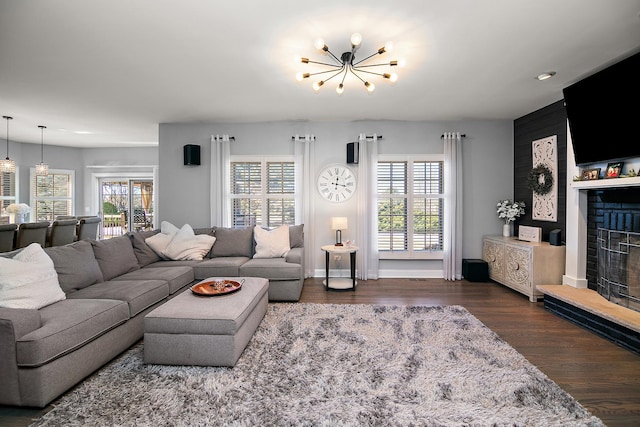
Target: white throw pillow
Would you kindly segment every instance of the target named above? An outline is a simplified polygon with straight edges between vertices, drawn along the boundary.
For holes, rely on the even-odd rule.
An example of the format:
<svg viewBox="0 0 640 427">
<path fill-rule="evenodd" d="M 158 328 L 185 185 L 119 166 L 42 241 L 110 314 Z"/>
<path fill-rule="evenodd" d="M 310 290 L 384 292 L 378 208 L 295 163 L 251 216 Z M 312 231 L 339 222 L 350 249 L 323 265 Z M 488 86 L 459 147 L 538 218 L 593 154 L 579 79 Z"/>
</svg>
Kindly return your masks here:
<svg viewBox="0 0 640 427">
<path fill-rule="evenodd" d="M 161 221 L 161 231 L 153 236 L 145 239 L 145 243 L 155 252 L 164 259 L 169 259 L 163 254 L 166 249 L 174 236 L 179 230 L 176 226 L 171 223 L 167 221 Z"/>
<path fill-rule="evenodd" d="M 255 226 L 254 231 L 254 237 L 256 244 L 255 253 L 253 258 L 277 258 L 286 256 L 290 249 L 289 230 L 289 225 L 283 225 L 271 230 L 267 230 L 259 226 Z"/>
<path fill-rule="evenodd" d="M 38 309 L 66 298 L 64 291 L 60 287 L 57 274 L 54 268 L 54 263 L 38 243 L 33 243 L 11 258 L 0 257 L 0 307 L 13 308 Z"/>
<path fill-rule="evenodd" d="M 216 239 L 215 237 L 205 234 L 196 235 L 189 224 L 185 224 L 181 229 L 177 231 L 166 248 L 162 252 L 165 257 L 172 260 L 202 260 L 206 254 L 210 251 Z"/>
</svg>

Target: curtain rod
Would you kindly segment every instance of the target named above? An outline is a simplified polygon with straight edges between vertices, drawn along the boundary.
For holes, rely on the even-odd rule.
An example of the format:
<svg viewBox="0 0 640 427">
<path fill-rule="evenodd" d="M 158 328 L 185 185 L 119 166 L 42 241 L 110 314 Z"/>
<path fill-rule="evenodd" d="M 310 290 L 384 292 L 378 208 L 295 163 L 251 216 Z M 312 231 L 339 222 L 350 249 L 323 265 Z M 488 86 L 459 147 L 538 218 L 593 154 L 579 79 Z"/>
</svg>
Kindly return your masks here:
<svg viewBox="0 0 640 427">
<path fill-rule="evenodd" d="M 295 135 L 297 136 L 293 136 L 290 138 L 294 141 L 305 141 L 306 139 L 306 137 L 305 136 Z M 310 136 L 310 140 L 314 140 L 317 138 L 313 135 L 308 135 Z"/>
<path fill-rule="evenodd" d="M 461 134 L 460 136 L 463 138 L 467 137 L 466 136 L 466 134 Z M 443 134 L 439 137 L 442 139 L 444 138 L 444 134 Z"/>
<path fill-rule="evenodd" d="M 212 141 L 217 141 L 218 139 L 222 139 L 222 136 L 218 135 L 212 135 Z M 235 137 L 233 136 L 229 136 L 229 140 L 234 140 L 235 142 Z"/>
<path fill-rule="evenodd" d="M 372 139 L 375 137 L 372 135 L 373 136 L 369 136 L 365 135 L 365 139 Z M 376 135 L 378 139 L 382 139 L 384 137 L 381 135 Z"/>
</svg>

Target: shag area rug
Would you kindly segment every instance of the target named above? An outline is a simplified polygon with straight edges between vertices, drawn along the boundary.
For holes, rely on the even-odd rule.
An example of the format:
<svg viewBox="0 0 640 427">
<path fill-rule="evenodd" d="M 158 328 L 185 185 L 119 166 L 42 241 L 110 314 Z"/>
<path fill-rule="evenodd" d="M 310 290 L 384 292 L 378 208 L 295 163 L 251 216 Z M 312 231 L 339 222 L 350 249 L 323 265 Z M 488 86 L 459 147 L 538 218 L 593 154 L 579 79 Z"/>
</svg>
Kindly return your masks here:
<svg viewBox="0 0 640 427">
<path fill-rule="evenodd" d="M 270 303 L 265 317 L 234 368 L 147 365 L 143 364 L 143 343 L 137 344 L 54 403 L 54 408 L 32 426 L 383 426 L 604 426 L 602 422 L 461 306 L 428 307 L 289 303 Z"/>
</svg>

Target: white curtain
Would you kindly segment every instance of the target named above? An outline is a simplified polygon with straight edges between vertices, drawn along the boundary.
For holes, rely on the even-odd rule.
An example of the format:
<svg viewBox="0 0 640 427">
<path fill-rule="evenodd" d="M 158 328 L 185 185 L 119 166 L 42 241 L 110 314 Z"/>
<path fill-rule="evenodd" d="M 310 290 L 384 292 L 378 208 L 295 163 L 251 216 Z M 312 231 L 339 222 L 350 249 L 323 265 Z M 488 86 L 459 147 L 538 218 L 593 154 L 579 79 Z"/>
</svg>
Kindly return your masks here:
<svg viewBox="0 0 640 427">
<path fill-rule="evenodd" d="M 211 135 L 211 142 L 210 193 L 210 224 L 213 226 L 220 226 L 229 227 L 230 223 L 229 198 L 226 189 L 227 180 L 229 176 L 230 146 L 229 135 Z"/>
<path fill-rule="evenodd" d="M 462 280 L 462 230 L 463 202 L 462 174 L 463 170 L 462 163 L 462 140 L 459 132 L 449 132 L 444 134 L 444 191 L 445 195 L 444 206 L 444 238 L 443 271 L 445 280 Z"/>
<path fill-rule="evenodd" d="M 378 279 L 379 269 L 379 261 L 377 243 L 377 176 L 378 148 L 378 138 L 376 134 L 369 140 L 364 133 L 359 135 L 358 185 L 360 189 L 357 193 L 357 217 L 356 240 L 355 245 L 359 247 L 359 252 L 356 259 L 358 278 L 363 280 Z"/>
<path fill-rule="evenodd" d="M 313 143 L 315 136 L 306 134 L 304 137 L 297 135 L 294 136 L 296 170 L 297 176 L 296 182 L 301 182 L 300 196 L 299 200 L 301 204 L 300 214 L 300 218 L 296 217 L 296 223 L 300 224 L 304 224 L 304 244 L 306 248 L 304 258 L 304 277 L 314 277 L 314 272 L 315 236 L 313 230 L 313 224 L 315 224 L 314 185 L 314 180 L 313 173 L 315 161 L 315 146 Z"/>
</svg>

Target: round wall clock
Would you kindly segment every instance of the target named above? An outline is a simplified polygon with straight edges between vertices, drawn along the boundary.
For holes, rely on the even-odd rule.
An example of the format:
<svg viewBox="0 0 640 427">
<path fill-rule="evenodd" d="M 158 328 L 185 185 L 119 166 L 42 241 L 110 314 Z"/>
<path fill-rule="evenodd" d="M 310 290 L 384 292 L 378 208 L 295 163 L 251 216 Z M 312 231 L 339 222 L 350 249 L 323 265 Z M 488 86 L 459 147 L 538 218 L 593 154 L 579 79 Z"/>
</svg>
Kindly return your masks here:
<svg viewBox="0 0 640 427">
<path fill-rule="evenodd" d="M 345 166 L 338 164 L 331 164 L 322 168 L 317 178 L 317 187 L 318 191 L 323 198 L 332 202 L 342 202 L 351 198 L 356 193 L 356 179 L 355 175 L 351 169 Z"/>
</svg>

